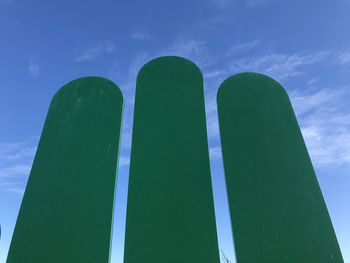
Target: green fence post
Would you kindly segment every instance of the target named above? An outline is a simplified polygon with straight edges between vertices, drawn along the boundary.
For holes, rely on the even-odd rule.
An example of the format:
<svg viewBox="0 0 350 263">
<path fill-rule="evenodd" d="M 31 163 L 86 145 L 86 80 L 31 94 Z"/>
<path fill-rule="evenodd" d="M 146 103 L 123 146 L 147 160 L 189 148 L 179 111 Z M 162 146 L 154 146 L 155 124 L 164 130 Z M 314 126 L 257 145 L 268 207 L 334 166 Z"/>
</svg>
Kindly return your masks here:
<svg viewBox="0 0 350 263">
<path fill-rule="evenodd" d="M 190 61 L 177 57 L 162 57 L 147 63 L 138 74 L 137 81 L 129 183 L 126 230 L 125 251 L 124 263 L 146 262 L 159 263 L 185 263 L 202 262 L 219 263 L 219 257 L 210 171 L 205 114 L 203 83 L 202 75 L 199 69 Z"/>
<path fill-rule="evenodd" d="M 219 90 L 217 99 L 224 165 L 237 259 L 238 263 L 305 262 L 311 263 L 332 262 L 339 263 L 343 261 L 329 215 L 295 116 L 287 94 L 283 88 L 275 81 L 263 75 L 252 73 L 242 73 L 234 76 L 224 81 Z"/>
<path fill-rule="evenodd" d="M 116 85 L 105 79 L 94 77 L 87 77 L 70 82 L 57 92 L 51 103 L 19 213 L 7 260 L 8 263 L 24 263 L 103 262 L 108 262 L 110 255 L 110 246 L 116 173 L 123 102 L 122 94 Z"/>
</svg>

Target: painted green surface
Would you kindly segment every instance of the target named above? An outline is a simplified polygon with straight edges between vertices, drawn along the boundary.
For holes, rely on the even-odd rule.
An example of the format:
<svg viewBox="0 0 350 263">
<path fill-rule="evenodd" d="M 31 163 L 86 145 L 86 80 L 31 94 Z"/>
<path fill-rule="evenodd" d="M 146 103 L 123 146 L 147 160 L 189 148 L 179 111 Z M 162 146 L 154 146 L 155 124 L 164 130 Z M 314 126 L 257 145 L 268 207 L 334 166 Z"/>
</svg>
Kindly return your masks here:
<svg viewBox="0 0 350 263">
<path fill-rule="evenodd" d="M 109 261 L 115 183 L 123 102 L 122 94 L 116 85 L 105 79 L 93 77 L 87 77 L 70 82 L 57 92 L 51 103 L 22 203 L 16 225 L 7 261 L 9 263 L 22 263 L 103 262 Z"/>
<path fill-rule="evenodd" d="M 263 75 L 251 73 L 242 73 L 227 79 L 220 87 L 217 98 L 218 102 L 219 120 L 224 164 L 237 259 L 239 263 L 259 262 L 263 263 L 280 262 L 301 262 L 316 263 L 343 262 L 341 254 L 326 206 L 324 201 L 308 154 L 290 102 L 287 93 L 277 82 Z"/>
<path fill-rule="evenodd" d="M 199 262 L 218 263 L 219 259 L 209 160 L 202 75 L 199 69 L 190 61 L 177 57 L 162 57 L 147 63 L 138 74 L 136 92 L 129 185 L 124 263 L 142 262 L 147 263 L 188 263 Z"/>
</svg>

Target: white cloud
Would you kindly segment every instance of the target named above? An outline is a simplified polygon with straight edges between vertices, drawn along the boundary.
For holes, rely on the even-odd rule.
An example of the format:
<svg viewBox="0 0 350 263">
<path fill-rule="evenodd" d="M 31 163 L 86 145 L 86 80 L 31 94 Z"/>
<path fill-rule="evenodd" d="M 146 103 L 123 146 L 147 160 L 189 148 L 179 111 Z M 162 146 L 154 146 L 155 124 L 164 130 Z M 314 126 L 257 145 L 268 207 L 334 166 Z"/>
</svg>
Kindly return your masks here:
<svg viewBox="0 0 350 263">
<path fill-rule="evenodd" d="M 26 143 L 0 143 L 0 191 L 18 193 L 22 194 L 24 190 L 24 186 L 27 179 L 29 175 L 32 163 L 36 150 L 36 146 L 33 145 L 33 142 Z"/>
<path fill-rule="evenodd" d="M 30 157 L 34 155 L 36 150 L 36 147 L 28 144 L 29 143 L 0 143 L 0 165 L 5 161 L 11 161 L 21 159 L 29 156 Z"/>
<path fill-rule="evenodd" d="M 303 93 L 299 91 L 291 94 L 291 100 L 300 124 L 303 135 L 311 157 L 313 161 L 317 166 L 337 165 L 350 165 L 350 110 L 346 104 L 350 98 L 350 89 L 347 87 L 339 89 L 322 89 L 312 93 Z"/>
<path fill-rule="evenodd" d="M 210 159 L 213 160 L 221 159 L 222 157 L 221 151 L 221 147 L 211 147 L 209 150 Z"/>
<path fill-rule="evenodd" d="M 286 79 L 297 75 L 304 74 L 302 67 L 306 65 L 316 64 L 314 63 L 320 62 L 326 58 L 330 53 L 322 51 L 312 54 L 308 54 L 304 55 L 300 54 L 287 55 L 285 54 L 271 53 L 263 56 L 243 58 L 242 59 L 234 60 L 230 63 L 230 67 L 232 72 L 252 71 L 261 72 L 271 76 L 280 80 Z"/>
<path fill-rule="evenodd" d="M 119 167 L 126 166 L 128 166 L 130 163 L 130 158 L 127 156 L 120 156 L 119 159 Z"/>
<path fill-rule="evenodd" d="M 207 117 L 207 124 L 208 134 L 209 138 L 217 138 L 219 135 L 219 126 L 216 114 L 212 113 L 214 114 L 208 114 Z"/>
<path fill-rule="evenodd" d="M 29 67 L 28 68 L 30 76 L 34 77 L 38 77 L 39 76 L 39 72 L 40 68 L 38 63 L 37 63 L 32 60 L 31 60 L 29 64 Z"/>
<path fill-rule="evenodd" d="M 192 39 L 186 39 L 182 38 L 177 41 L 173 44 L 167 48 L 163 49 L 157 56 L 171 55 L 180 56 L 191 60 L 199 66 L 200 66 L 202 70 L 211 62 L 210 56 L 206 46 L 206 42 Z"/>
<path fill-rule="evenodd" d="M 236 0 L 211 0 L 210 3 L 212 5 L 222 9 L 226 8 L 230 6 L 235 3 L 236 3 Z"/>
<path fill-rule="evenodd" d="M 243 0 L 243 1 L 248 7 L 252 8 L 263 5 L 267 4 L 273 1 L 274 0 Z"/>
<path fill-rule="evenodd" d="M 259 45 L 261 41 L 259 40 L 254 40 L 252 41 L 246 42 L 234 45 L 235 46 L 232 46 L 226 54 L 226 56 L 230 56 L 239 53 L 249 51 L 254 48 L 258 46 Z"/>
<path fill-rule="evenodd" d="M 207 126 L 208 134 L 209 138 L 218 138 L 219 136 L 219 127 L 217 115 L 217 108 L 216 97 L 215 92 L 210 92 L 210 93 L 206 95 L 206 114 Z"/>
<path fill-rule="evenodd" d="M 131 38 L 135 40 L 148 40 L 150 39 L 150 35 L 149 35 L 145 33 L 138 32 L 134 32 L 131 34 Z"/>
<path fill-rule="evenodd" d="M 0 170 L 0 178 L 8 178 L 20 176 L 29 174 L 31 167 L 31 165 L 18 163 L 16 163 L 1 169 Z"/>
<path fill-rule="evenodd" d="M 298 92 L 294 92 L 290 95 L 293 101 L 293 105 L 299 115 L 302 116 L 308 113 L 313 113 L 317 108 L 328 106 L 329 110 L 334 109 L 334 102 L 340 103 L 337 101 L 341 99 L 345 96 L 349 95 L 349 91 L 345 88 L 340 89 L 321 89 L 311 94 L 307 94 Z"/>
<path fill-rule="evenodd" d="M 85 50 L 78 55 L 75 59 L 76 62 L 93 60 L 99 57 L 100 55 L 110 53 L 114 51 L 115 50 L 115 46 L 112 42 L 108 40 L 104 40 L 97 44 L 97 46 Z"/>
<path fill-rule="evenodd" d="M 9 153 L 5 156 L 3 156 L 4 159 L 9 161 L 13 161 L 20 160 L 24 158 L 30 157 L 30 158 L 34 156 L 37 148 L 36 146 L 32 146 L 22 145 L 25 147 L 17 149 L 16 150 L 12 152 L 7 152 Z"/>
<path fill-rule="evenodd" d="M 311 86 L 315 84 L 319 81 L 319 77 L 316 77 L 312 78 L 307 82 L 308 86 Z"/>
<path fill-rule="evenodd" d="M 350 62 L 350 51 L 345 51 L 347 52 L 343 52 L 339 53 L 338 58 L 338 60 L 339 64 L 343 65 L 345 64 L 349 64 Z"/>
<path fill-rule="evenodd" d="M 216 78 L 220 76 L 225 75 L 227 72 L 224 70 L 213 70 L 211 71 L 205 72 L 203 73 L 204 77 L 209 79 L 212 78 Z"/>
<path fill-rule="evenodd" d="M 259 6 L 267 4 L 273 1 L 274 0 L 211 0 L 209 3 L 212 5 L 217 7 L 221 9 L 225 9 L 236 4 L 242 4 L 250 8 L 254 8 Z"/>
</svg>

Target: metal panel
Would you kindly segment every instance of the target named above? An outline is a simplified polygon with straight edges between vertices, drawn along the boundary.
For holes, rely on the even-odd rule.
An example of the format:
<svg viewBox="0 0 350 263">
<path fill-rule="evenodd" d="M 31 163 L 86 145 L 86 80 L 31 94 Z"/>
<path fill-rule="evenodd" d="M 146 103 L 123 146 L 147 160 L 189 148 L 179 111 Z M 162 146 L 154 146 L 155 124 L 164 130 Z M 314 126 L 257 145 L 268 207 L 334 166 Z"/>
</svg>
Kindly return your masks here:
<svg viewBox="0 0 350 263">
<path fill-rule="evenodd" d="M 129 185 L 126 230 L 125 253 L 124 263 L 131 263 L 140 262 L 167 263 L 219 262 L 218 248 L 211 181 L 206 125 L 202 74 L 194 64 L 187 60 L 177 57 L 162 57 L 147 63 L 138 74 L 136 94 Z"/>
<path fill-rule="evenodd" d="M 88 77 L 73 81 L 64 86 L 54 97 L 51 103 L 22 203 L 16 225 L 7 261 L 9 263 L 25 263 L 100 262 L 109 262 L 111 231 L 116 174 L 123 101 L 122 94 L 116 85 L 105 79 L 93 77 Z"/>
<path fill-rule="evenodd" d="M 327 209 L 296 119 L 287 94 L 283 88 L 275 81 L 263 75 L 251 73 L 242 73 L 234 76 L 226 80 L 221 86 L 218 93 L 218 102 L 219 120 L 224 164 L 237 259 L 239 263 L 264 262 L 311 262 L 315 263 L 328 262 L 343 262 L 340 251 Z"/>
</svg>

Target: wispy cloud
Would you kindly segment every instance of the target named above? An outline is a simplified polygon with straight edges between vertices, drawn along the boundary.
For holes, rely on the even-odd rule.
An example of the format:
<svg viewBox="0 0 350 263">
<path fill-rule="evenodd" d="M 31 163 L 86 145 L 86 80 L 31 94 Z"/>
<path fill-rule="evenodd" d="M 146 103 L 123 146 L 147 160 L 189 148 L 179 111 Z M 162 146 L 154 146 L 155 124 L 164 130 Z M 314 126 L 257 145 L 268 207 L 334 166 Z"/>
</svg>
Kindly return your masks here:
<svg viewBox="0 0 350 263">
<path fill-rule="evenodd" d="M 76 62 L 93 60 L 99 57 L 100 55 L 110 53 L 114 51 L 115 50 L 115 46 L 112 42 L 108 40 L 104 40 L 97 44 L 95 47 L 89 48 L 81 52 L 75 59 Z"/>
<path fill-rule="evenodd" d="M 319 81 L 319 77 L 314 77 L 310 79 L 307 81 L 308 86 L 311 86 L 315 84 Z"/>
<path fill-rule="evenodd" d="M 209 138 L 218 138 L 219 134 L 219 126 L 217 116 L 217 109 L 215 89 L 214 92 L 209 92 L 206 96 L 206 112 L 207 124 L 208 134 Z"/>
<path fill-rule="evenodd" d="M 329 54 L 328 52 L 322 51 L 312 54 L 294 54 L 290 55 L 284 54 L 272 53 L 261 56 L 244 58 L 236 60 L 233 60 L 230 64 L 231 71 L 235 72 L 250 71 L 254 71 L 264 73 L 281 80 L 298 75 L 305 74 L 301 67 L 323 61 Z"/>
<path fill-rule="evenodd" d="M 27 175 L 29 173 L 31 166 L 27 164 L 16 163 L 16 164 L 11 165 L 1 169 L 0 172 L 0 178 L 11 178 L 23 175 Z"/>
<path fill-rule="evenodd" d="M 24 144 L 25 143 L 11 143 L 9 144 L 0 144 L 1 150 L 0 149 L 0 154 L 2 161 L 14 161 L 21 160 L 25 158 L 29 158 L 33 157 L 36 151 L 36 146 Z"/>
<path fill-rule="evenodd" d="M 219 8 L 222 9 L 226 8 L 237 2 L 237 0 L 211 0 L 210 3 L 210 4 Z"/>
<path fill-rule="evenodd" d="M 217 8 L 223 9 L 227 8 L 236 4 L 239 4 L 244 5 L 250 8 L 253 8 L 273 2 L 273 0 L 211 0 L 209 3 L 214 6 L 219 7 Z"/>
<path fill-rule="evenodd" d="M 27 143 L 0 143 L 0 191 L 18 193 L 23 194 L 25 184 L 30 172 L 32 162 L 36 151 L 36 147 L 32 141 Z"/>
<path fill-rule="evenodd" d="M 267 4 L 271 3 L 274 0 L 243 0 L 243 1 L 248 7 L 252 8 Z"/>
<path fill-rule="evenodd" d="M 213 70 L 211 71 L 203 72 L 203 74 L 206 78 L 210 79 L 212 78 L 216 78 L 223 75 L 224 74 L 226 74 L 226 71 L 224 70 Z"/>
<path fill-rule="evenodd" d="M 40 68 L 39 65 L 35 60 L 31 59 L 29 63 L 29 68 L 28 66 L 29 73 L 31 77 L 37 77 L 39 76 L 39 72 Z"/>
<path fill-rule="evenodd" d="M 346 51 L 344 52 L 340 52 L 338 56 L 338 62 L 342 65 L 346 64 L 350 64 L 350 51 Z"/>
<path fill-rule="evenodd" d="M 119 159 L 119 167 L 128 166 L 130 163 L 130 158 L 127 156 L 120 156 Z"/>
<path fill-rule="evenodd" d="M 249 51 L 254 48 L 258 46 L 259 45 L 261 41 L 257 39 L 257 40 L 250 41 L 242 43 L 237 44 L 233 46 L 226 52 L 226 56 L 229 56 L 237 54 L 237 53 L 240 54 L 243 52 Z"/>
<path fill-rule="evenodd" d="M 146 33 L 140 32 L 134 32 L 131 34 L 131 38 L 135 40 L 148 40 L 150 39 L 150 35 Z"/>
<path fill-rule="evenodd" d="M 350 98 L 350 87 L 344 87 L 339 89 L 321 89 L 311 93 L 309 92 L 296 91 L 291 94 L 291 99 L 295 110 L 298 117 L 303 135 L 311 157 L 313 161 L 317 166 L 336 165 L 350 165 L 350 111 L 347 104 Z"/>
<path fill-rule="evenodd" d="M 208 53 L 206 42 L 193 39 L 189 39 L 181 38 L 168 47 L 164 49 L 158 54 L 156 55 L 174 55 L 183 57 L 187 58 L 191 60 L 199 66 L 203 68 L 209 63 L 211 62 L 209 52 Z"/>
<path fill-rule="evenodd" d="M 210 159 L 213 160 L 221 159 L 222 158 L 221 147 L 211 147 L 209 150 Z"/>
</svg>

